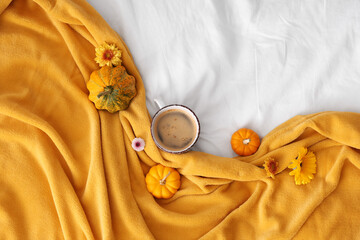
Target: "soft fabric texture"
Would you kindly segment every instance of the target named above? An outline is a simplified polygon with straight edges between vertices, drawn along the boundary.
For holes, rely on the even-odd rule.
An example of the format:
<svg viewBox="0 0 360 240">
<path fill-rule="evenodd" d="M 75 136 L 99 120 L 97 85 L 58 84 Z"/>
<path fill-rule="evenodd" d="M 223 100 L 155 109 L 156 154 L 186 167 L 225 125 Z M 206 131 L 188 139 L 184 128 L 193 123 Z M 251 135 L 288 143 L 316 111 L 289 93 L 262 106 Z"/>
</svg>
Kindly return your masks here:
<svg viewBox="0 0 360 240">
<path fill-rule="evenodd" d="M 125 41 L 141 74 L 145 87 L 149 113 L 153 115 L 158 109 L 153 99 L 161 101 L 165 105 L 175 103 L 186 105 L 193 109 L 200 118 L 203 128 L 202 134 L 194 149 L 220 156 L 229 157 L 237 156 L 229 144 L 233 132 L 242 127 L 251 128 L 263 137 L 277 126 L 296 115 L 304 115 L 324 111 L 343 111 L 360 112 L 360 67 L 360 1 L 354 0 L 182 0 L 148 0 L 144 1 L 124 0 L 87 0 Z"/>
<path fill-rule="evenodd" d="M 263 138 L 259 149 L 254 155 L 247 157 L 227 158 L 194 151 L 179 155 L 165 153 L 159 150 L 152 140 L 150 132 L 151 117 L 147 110 L 145 100 L 145 89 L 140 75 L 125 44 L 92 7 L 82 0 L 6 0 L 0 2 L 0 49 L 1 54 L 0 77 L 0 239 L 244 239 L 353 239 L 359 235 L 360 209 L 358 202 L 360 187 L 359 182 L 360 114 L 347 112 L 327 112 L 295 117 L 276 128 Z M 86 84 L 92 71 L 99 69 L 95 61 L 95 47 L 106 41 L 114 43 L 121 49 L 123 64 L 129 73 L 136 78 L 137 94 L 127 110 L 113 114 L 103 111 L 98 111 L 89 99 Z M 146 189 L 145 176 L 149 169 L 157 163 L 177 169 L 181 175 L 182 184 L 178 192 L 169 200 L 156 200 Z M 307 185 L 296 186 L 288 165 L 302 147 L 308 147 L 317 156 L 317 172 L 314 179 Z M 279 162 L 279 170 L 274 179 L 268 177 L 261 167 L 269 156 Z M 143 138 L 146 145 L 144 151 L 136 152 L 130 145 L 134 138 Z"/>
</svg>

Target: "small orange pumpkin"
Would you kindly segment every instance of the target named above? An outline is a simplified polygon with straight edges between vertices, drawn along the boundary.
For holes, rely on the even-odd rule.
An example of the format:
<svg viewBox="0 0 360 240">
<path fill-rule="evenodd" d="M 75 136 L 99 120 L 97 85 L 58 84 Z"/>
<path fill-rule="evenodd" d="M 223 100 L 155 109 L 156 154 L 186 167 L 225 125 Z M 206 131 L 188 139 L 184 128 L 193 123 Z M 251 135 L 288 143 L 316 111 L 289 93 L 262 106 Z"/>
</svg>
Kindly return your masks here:
<svg viewBox="0 0 360 240">
<path fill-rule="evenodd" d="M 180 180 L 180 175 L 175 169 L 158 164 L 152 167 L 147 174 L 145 179 L 148 191 L 157 198 L 161 198 L 166 199 L 170 198 L 176 193 L 179 188 L 181 183 Z"/>
<path fill-rule="evenodd" d="M 241 156 L 248 156 L 254 154 L 257 150 L 260 144 L 260 139 L 257 133 L 250 129 L 245 128 L 241 128 L 232 135 L 231 141 L 231 145 L 234 152 Z"/>
</svg>

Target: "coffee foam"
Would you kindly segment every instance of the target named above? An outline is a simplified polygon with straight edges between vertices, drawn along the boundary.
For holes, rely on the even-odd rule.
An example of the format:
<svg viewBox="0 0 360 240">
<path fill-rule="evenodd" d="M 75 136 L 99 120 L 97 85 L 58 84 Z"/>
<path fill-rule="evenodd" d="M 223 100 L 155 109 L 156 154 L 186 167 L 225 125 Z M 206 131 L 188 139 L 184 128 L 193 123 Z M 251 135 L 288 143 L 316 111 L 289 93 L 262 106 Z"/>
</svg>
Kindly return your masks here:
<svg viewBox="0 0 360 240">
<path fill-rule="evenodd" d="M 195 138 L 197 134 L 197 130 L 196 123 L 194 119 L 190 114 L 183 110 L 179 109 L 171 109 L 163 112 L 159 114 L 155 122 L 154 129 L 155 137 L 157 140 L 158 144 L 162 146 L 162 148 L 167 149 L 171 151 L 181 151 L 187 149 L 191 145 Z"/>
</svg>

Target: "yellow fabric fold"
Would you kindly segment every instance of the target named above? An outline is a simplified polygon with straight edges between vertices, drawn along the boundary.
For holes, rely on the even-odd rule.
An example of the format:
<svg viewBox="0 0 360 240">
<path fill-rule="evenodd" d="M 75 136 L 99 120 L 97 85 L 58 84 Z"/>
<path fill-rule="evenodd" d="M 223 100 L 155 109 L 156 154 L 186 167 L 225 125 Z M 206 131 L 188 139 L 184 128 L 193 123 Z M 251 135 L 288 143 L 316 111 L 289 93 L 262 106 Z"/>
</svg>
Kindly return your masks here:
<svg viewBox="0 0 360 240">
<path fill-rule="evenodd" d="M 151 117 L 146 109 L 144 85 L 128 49 L 123 41 L 88 3 L 82 0 L 7 0 L 0 3 L 0 239 L 224 239 L 354 239 L 359 235 L 360 211 L 358 200 L 360 185 L 357 180 L 360 175 L 360 114 L 347 112 L 324 112 L 295 117 L 279 126 L 262 139 L 261 147 L 254 155 L 247 157 L 227 158 L 194 151 L 178 156 L 160 151 L 152 140 L 150 132 Z M 114 43 L 121 49 L 123 64 L 129 73 L 136 78 L 137 94 L 127 110 L 113 114 L 103 111 L 98 111 L 88 99 L 86 84 L 92 71 L 99 69 L 94 60 L 95 47 L 106 41 Z M 157 163 L 179 169 L 182 184 L 179 190 L 170 200 L 156 200 L 146 189 L 145 176 L 149 169 Z M 317 172 L 314 179 L 307 185 L 296 186 L 288 165 L 302 147 L 306 147 L 317 156 Z M 279 162 L 279 170 L 274 180 L 268 177 L 262 165 L 269 156 Z M 134 152 L 130 142 L 136 137 L 144 138 L 146 145 L 144 152 Z"/>
</svg>

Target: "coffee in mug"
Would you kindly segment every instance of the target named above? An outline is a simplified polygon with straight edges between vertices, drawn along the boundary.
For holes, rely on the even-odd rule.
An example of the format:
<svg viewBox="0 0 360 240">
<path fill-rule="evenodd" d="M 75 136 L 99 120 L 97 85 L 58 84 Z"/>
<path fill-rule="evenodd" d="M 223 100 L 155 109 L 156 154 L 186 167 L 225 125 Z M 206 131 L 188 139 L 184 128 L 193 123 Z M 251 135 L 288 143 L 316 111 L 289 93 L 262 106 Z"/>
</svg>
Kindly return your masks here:
<svg viewBox="0 0 360 240">
<path fill-rule="evenodd" d="M 188 108 L 184 106 L 178 105 L 169 105 L 159 110 L 154 116 L 152 123 L 151 130 L 153 138 L 157 146 L 163 150 L 173 153 L 180 153 L 184 152 L 188 150 L 194 145 L 198 138 L 200 130 L 199 122 L 195 114 Z"/>
</svg>

